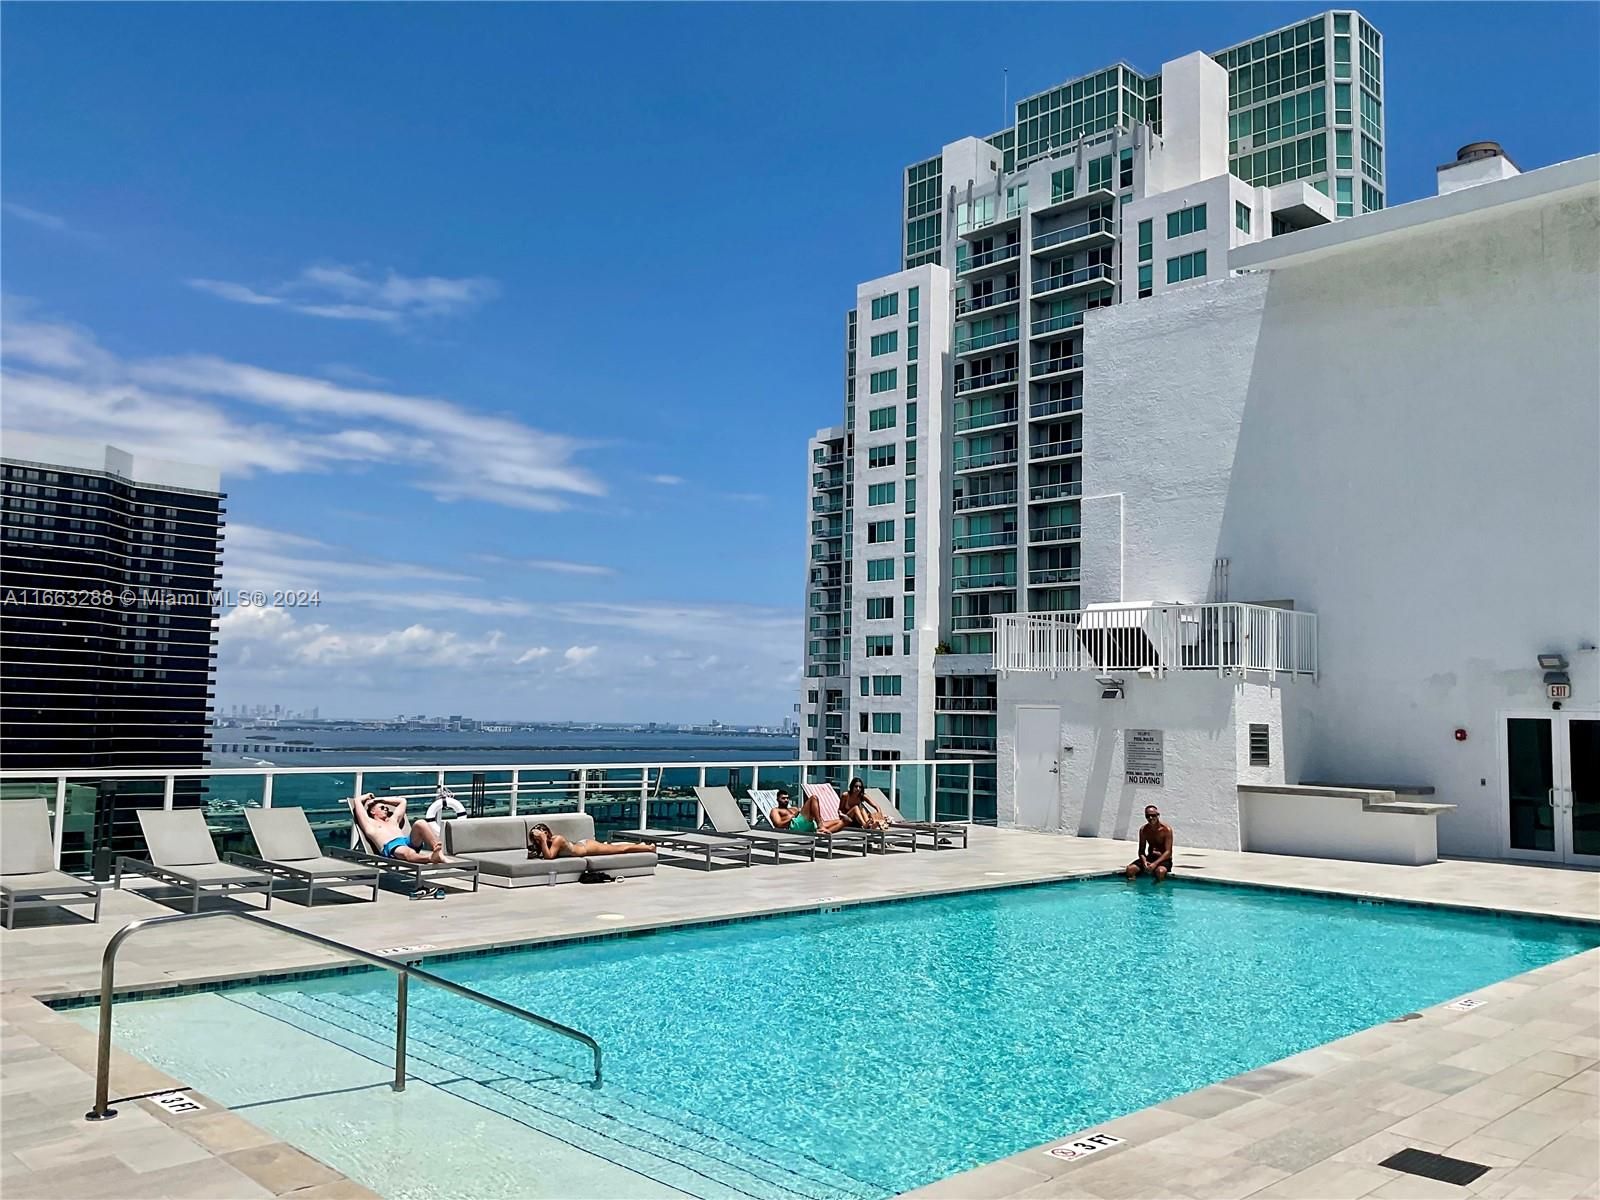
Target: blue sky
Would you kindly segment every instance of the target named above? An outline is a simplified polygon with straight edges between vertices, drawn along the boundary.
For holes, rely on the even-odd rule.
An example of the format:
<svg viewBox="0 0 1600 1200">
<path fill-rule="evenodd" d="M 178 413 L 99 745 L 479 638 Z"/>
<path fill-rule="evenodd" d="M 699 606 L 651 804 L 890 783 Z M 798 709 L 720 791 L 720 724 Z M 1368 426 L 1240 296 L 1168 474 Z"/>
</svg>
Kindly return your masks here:
<svg viewBox="0 0 1600 1200">
<path fill-rule="evenodd" d="M 485 717 L 778 720 L 794 698 L 800 655 L 806 435 L 841 416 L 841 320 L 857 282 L 898 268 L 899 169 L 956 137 L 1002 127 L 1002 67 L 1013 99 L 1123 57 L 1143 70 L 1195 48 L 1212 50 L 1318 11 L 1312 4 L 784 6 L 5 5 L 2 16 L 6 425 L 100 438 L 147 452 L 220 463 L 229 495 L 228 583 L 321 590 L 319 609 L 229 614 L 223 625 L 218 701 L 320 705 L 324 713 L 466 712 Z M 1434 167 L 1470 139 L 1496 137 L 1525 169 L 1597 150 L 1600 5 L 1409 4 L 1363 8 L 1386 36 L 1389 202 L 1431 194 Z"/>
</svg>

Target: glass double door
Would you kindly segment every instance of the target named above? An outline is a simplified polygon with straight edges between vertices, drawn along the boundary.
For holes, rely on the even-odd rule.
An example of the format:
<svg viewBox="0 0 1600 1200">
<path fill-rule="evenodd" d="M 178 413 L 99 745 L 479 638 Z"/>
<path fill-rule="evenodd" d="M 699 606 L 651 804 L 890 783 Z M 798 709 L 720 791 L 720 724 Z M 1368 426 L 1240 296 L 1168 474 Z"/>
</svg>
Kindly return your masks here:
<svg viewBox="0 0 1600 1200">
<path fill-rule="evenodd" d="M 1507 851 L 1511 856 L 1600 865 L 1600 713 L 1549 713 L 1505 716 L 1505 783 Z"/>
</svg>

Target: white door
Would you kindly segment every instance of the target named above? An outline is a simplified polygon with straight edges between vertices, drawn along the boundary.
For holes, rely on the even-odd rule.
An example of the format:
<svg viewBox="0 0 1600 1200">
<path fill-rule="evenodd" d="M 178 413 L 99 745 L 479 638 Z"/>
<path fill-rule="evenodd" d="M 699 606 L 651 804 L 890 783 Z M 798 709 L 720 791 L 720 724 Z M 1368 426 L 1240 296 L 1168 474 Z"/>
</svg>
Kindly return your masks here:
<svg viewBox="0 0 1600 1200">
<path fill-rule="evenodd" d="M 1600 714 L 1589 712 L 1560 713 L 1548 711 L 1504 714 L 1502 722 L 1502 751 L 1505 846 L 1508 856 L 1600 866 Z"/>
<path fill-rule="evenodd" d="M 1060 709 L 1053 706 L 1018 706 L 1017 711 L 1017 726 L 1014 750 L 1015 797 L 1018 827 L 1058 831 L 1060 819 L 1059 759 L 1060 747 Z"/>
</svg>

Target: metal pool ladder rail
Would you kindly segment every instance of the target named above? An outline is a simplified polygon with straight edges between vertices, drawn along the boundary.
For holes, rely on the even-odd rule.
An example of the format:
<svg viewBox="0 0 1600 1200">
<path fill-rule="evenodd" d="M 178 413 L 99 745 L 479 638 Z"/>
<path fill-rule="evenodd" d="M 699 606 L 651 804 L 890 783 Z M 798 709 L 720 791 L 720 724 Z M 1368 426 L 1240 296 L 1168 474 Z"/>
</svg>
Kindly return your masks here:
<svg viewBox="0 0 1600 1200">
<path fill-rule="evenodd" d="M 232 918 L 284 933 L 396 973 L 397 993 L 394 1091 L 404 1091 L 406 1076 L 406 1051 L 409 979 L 413 978 L 538 1026 L 588 1047 L 592 1055 L 593 1077 L 589 1086 L 599 1088 L 602 1082 L 602 1057 L 600 1045 L 590 1036 L 558 1022 L 417 967 L 270 920 L 250 912 L 216 910 L 208 912 L 175 914 L 133 920 L 112 936 L 102 957 L 95 1100 L 93 1109 L 84 1115 L 87 1120 L 106 1120 L 118 1114 L 109 1104 L 110 1056 L 116 956 L 123 942 L 144 927 L 215 918 Z"/>
</svg>

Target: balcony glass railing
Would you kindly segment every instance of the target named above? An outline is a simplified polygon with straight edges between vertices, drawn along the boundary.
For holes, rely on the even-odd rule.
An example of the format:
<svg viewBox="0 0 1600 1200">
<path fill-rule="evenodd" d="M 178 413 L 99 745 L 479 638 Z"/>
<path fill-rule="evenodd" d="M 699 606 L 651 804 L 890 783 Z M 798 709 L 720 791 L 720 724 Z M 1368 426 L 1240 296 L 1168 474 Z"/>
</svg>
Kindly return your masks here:
<svg viewBox="0 0 1600 1200">
<path fill-rule="evenodd" d="M 1011 243 L 969 256 L 962 260 L 958 258 L 957 271 L 961 274 L 985 268 L 1020 257 L 1020 243 Z"/>
<path fill-rule="evenodd" d="M 1083 365 L 1083 358 L 1081 354 L 1073 354 L 1049 359 L 1033 363 L 1031 367 L 1031 376 L 1035 378 L 1068 371 L 1081 369 Z"/>
<path fill-rule="evenodd" d="M 1069 456 L 1082 453 L 1082 439 L 1067 439 L 1037 444 L 1030 446 L 1029 453 L 1030 460 L 1039 460 Z"/>
<path fill-rule="evenodd" d="M 1068 244 L 1075 241 L 1098 237 L 1113 237 L 1115 233 L 1114 223 L 1109 218 L 1098 218 L 1089 221 L 1037 234 L 1032 241 L 1033 250 L 1038 251 Z"/>
<path fill-rule="evenodd" d="M 954 511 L 966 511 L 978 509 L 1015 506 L 1018 500 L 1018 494 L 1015 488 L 972 495 L 961 495 L 954 497 L 953 504 Z"/>
<path fill-rule="evenodd" d="M 1073 312 L 1056 314 L 1033 321 L 1030 326 L 1030 336 L 1038 337 L 1060 330 L 1077 328 L 1082 325 L 1084 317 L 1083 310 Z"/>
<path fill-rule="evenodd" d="M 1014 588 L 1017 582 L 1016 572 L 997 572 L 953 577 L 952 585 L 955 590 L 968 590 L 999 587 Z"/>
<path fill-rule="evenodd" d="M 954 461 L 954 470 L 959 471 L 977 469 L 991 466 L 1015 463 L 1017 459 L 1017 449 L 1010 448 L 957 457 Z"/>
<path fill-rule="evenodd" d="M 1019 336 L 1019 329 L 1015 325 L 957 339 L 955 345 L 955 353 L 964 354 L 991 347 L 1015 343 Z"/>
<path fill-rule="evenodd" d="M 1081 480 L 1072 480 L 1033 485 L 1029 490 L 1029 502 L 1046 501 L 1080 496 L 1082 489 Z"/>
<path fill-rule="evenodd" d="M 1037 296 L 1071 287 L 1100 282 L 1114 282 L 1114 273 L 1110 264 L 1099 263 L 1075 270 L 1058 273 L 1035 281 L 1032 295 Z"/>
<path fill-rule="evenodd" d="M 956 313 L 958 317 L 982 311 L 1002 305 L 1016 302 L 1020 297 L 1020 287 L 1013 287 L 981 295 L 966 297 L 957 300 Z"/>
<path fill-rule="evenodd" d="M 1046 568 L 1030 570 L 1028 576 L 1029 586 L 1048 586 L 1077 583 L 1080 579 L 1080 566 Z"/>
<path fill-rule="evenodd" d="M 958 552 L 996 547 L 1013 546 L 1017 544 L 1017 530 L 1008 530 L 958 535 L 953 536 L 952 545 L 953 550 Z"/>
<path fill-rule="evenodd" d="M 951 616 L 951 631 L 968 631 L 988 629 L 992 627 L 994 619 L 994 614 L 985 613 L 981 614 L 963 614 Z"/>
<path fill-rule="evenodd" d="M 1065 396 L 1031 402 L 1029 409 L 1030 418 L 1037 419 L 1065 413 L 1081 412 L 1082 396 Z"/>
<path fill-rule="evenodd" d="M 995 753 L 997 740 L 993 736 L 938 734 L 936 738 L 938 752 Z"/>
<path fill-rule="evenodd" d="M 984 413 L 972 414 L 956 418 L 954 422 L 954 431 L 958 433 L 1000 425 L 1014 423 L 1018 417 L 1018 410 L 1014 408 L 1005 408 Z"/>
<path fill-rule="evenodd" d="M 955 388 L 957 395 L 1014 382 L 1019 378 L 1018 368 L 1009 367 L 983 374 L 967 376 L 956 380 Z"/>
<path fill-rule="evenodd" d="M 1029 533 L 1029 542 L 1034 543 L 1057 542 L 1080 539 L 1081 524 L 1065 524 L 1032 528 Z"/>
<path fill-rule="evenodd" d="M 957 712 L 985 712 L 992 713 L 997 711 L 997 698 L 981 696 L 942 696 L 936 698 L 935 705 L 936 711 Z M 982 618 L 984 625 L 971 628 L 989 628 L 992 623 L 992 617 L 985 613 Z"/>
</svg>

